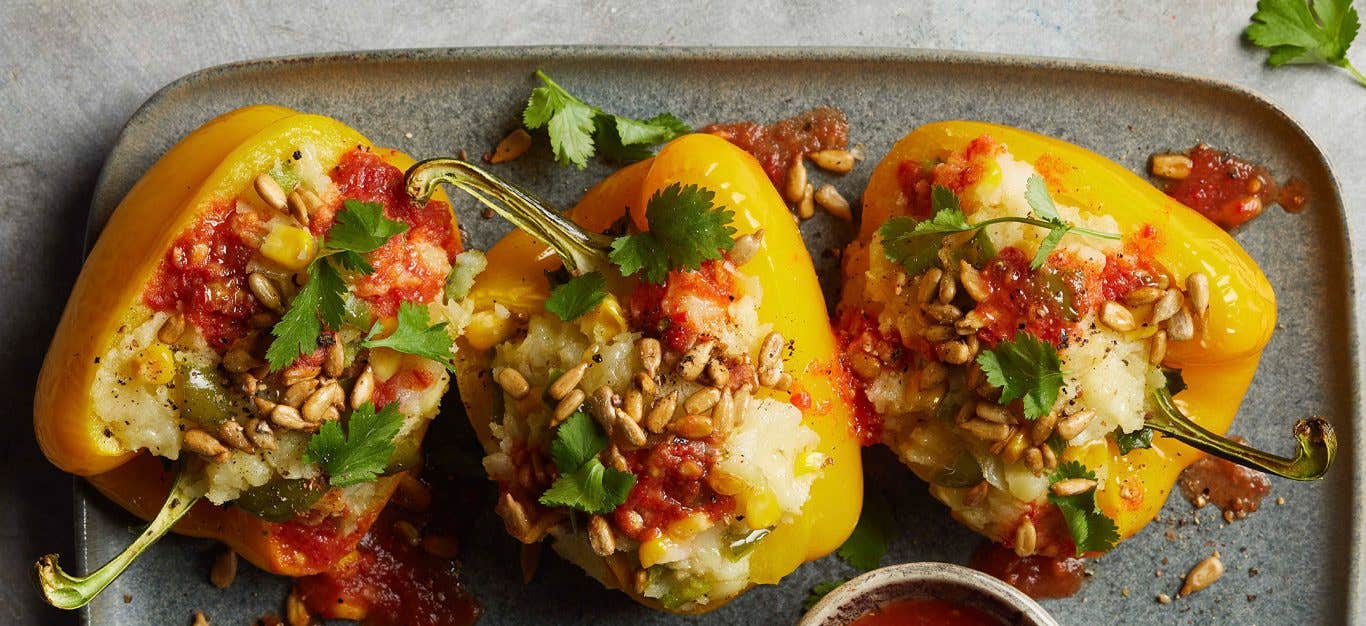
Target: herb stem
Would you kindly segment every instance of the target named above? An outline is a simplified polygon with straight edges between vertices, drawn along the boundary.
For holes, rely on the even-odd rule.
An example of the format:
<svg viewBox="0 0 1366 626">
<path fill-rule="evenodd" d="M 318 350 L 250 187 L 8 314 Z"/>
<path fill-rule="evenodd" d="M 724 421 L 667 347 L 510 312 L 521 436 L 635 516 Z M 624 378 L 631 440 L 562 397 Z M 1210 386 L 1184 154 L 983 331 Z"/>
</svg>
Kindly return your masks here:
<svg viewBox="0 0 1366 626">
<path fill-rule="evenodd" d="M 1351 76 L 1360 84 L 1366 88 L 1366 75 L 1357 70 L 1351 62 L 1344 58 L 1342 61 L 1341 66 L 1348 71 Z"/>
<path fill-rule="evenodd" d="M 1156 410 L 1147 417 L 1146 426 L 1205 452 L 1241 465 L 1295 480 L 1306 481 L 1321 478 L 1327 471 L 1336 455 L 1337 443 L 1335 431 L 1327 421 L 1317 417 L 1298 420 L 1292 432 L 1298 446 L 1294 458 L 1281 457 L 1234 441 L 1206 430 L 1180 411 L 1168 390 L 1164 388 L 1154 391 L 1153 397 Z"/>
<path fill-rule="evenodd" d="M 73 576 L 62 570 L 58 563 L 58 554 L 50 554 L 43 557 L 34 565 L 33 572 L 45 600 L 54 607 L 70 610 L 83 607 L 96 598 L 102 591 L 122 574 L 144 551 L 172 529 L 175 524 L 190 511 L 203 494 L 192 473 L 181 468 L 161 509 L 152 521 L 131 544 L 106 564 L 84 577 Z"/>
<path fill-rule="evenodd" d="M 1003 216 L 982 221 L 972 225 L 968 230 L 979 230 L 983 227 L 994 224 L 1003 223 L 1020 223 L 1050 229 L 1056 228 L 1057 224 L 1039 219 L 1010 216 Z M 1081 227 L 1068 225 L 1067 228 L 1072 232 L 1098 238 L 1110 240 L 1122 240 L 1122 235 L 1114 233 L 1108 233 Z"/>
<path fill-rule="evenodd" d="M 608 255 L 612 239 L 604 235 L 587 231 L 563 216 L 537 195 L 466 162 L 452 158 L 435 158 L 417 162 L 405 174 L 406 189 L 411 197 L 424 201 L 432 195 L 440 183 L 446 183 L 465 192 L 515 225 L 553 249 L 560 257 L 566 269 L 576 276 L 611 267 Z"/>
</svg>

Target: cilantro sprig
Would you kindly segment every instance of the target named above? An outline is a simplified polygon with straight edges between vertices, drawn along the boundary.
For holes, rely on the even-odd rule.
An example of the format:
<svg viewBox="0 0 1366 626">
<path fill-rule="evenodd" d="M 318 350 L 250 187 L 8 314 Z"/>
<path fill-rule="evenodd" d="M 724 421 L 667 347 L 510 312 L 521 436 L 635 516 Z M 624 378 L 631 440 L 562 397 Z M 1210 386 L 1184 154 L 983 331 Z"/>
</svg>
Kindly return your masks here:
<svg viewBox="0 0 1366 626">
<path fill-rule="evenodd" d="M 1087 552 L 1105 552 L 1112 548 L 1119 540 L 1118 528 L 1115 522 L 1104 514 L 1097 505 L 1094 488 L 1080 494 L 1061 496 L 1050 491 L 1048 495 L 1049 500 L 1059 508 L 1063 515 L 1073 539 L 1078 557 Z M 1069 461 L 1060 465 L 1050 478 L 1050 486 L 1054 483 L 1067 479 L 1081 478 L 1096 480 L 1096 475 L 1079 462 Z"/>
<path fill-rule="evenodd" d="M 345 200 L 327 237 L 324 249 L 305 269 L 310 281 L 295 295 L 284 315 L 271 331 L 275 338 L 267 350 L 266 357 L 272 372 L 292 364 L 298 357 L 315 350 L 324 325 L 332 329 L 339 328 L 346 313 L 345 298 L 347 289 L 340 270 L 368 274 L 374 271 L 363 255 L 381 247 L 392 237 L 407 230 L 407 225 L 384 217 L 382 204 Z"/>
<path fill-rule="evenodd" d="M 384 471 L 395 448 L 394 439 L 403 425 L 404 417 L 399 411 L 397 403 L 390 403 L 377 412 L 373 403 L 368 402 L 351 412 L 344 432 L 340 421 L 326 421 L 309 441 L 303 455 L 304 462 L 320 464 L 326 473 L 332 486 L 341 487 L 373 480 Z"/>
<path fill-rule="evenodd" d="M 559 317 L 562 321 L 572 321 L 593 310 L 604 300 L 607 294 L 605 290 L 606 281 L 604 276 L 597 272 L 589 272 L 557 286 L 552 290 L 545 303 L 546 309 Z"/>
<path fill-rule="evenodd" d="M 384 347 L 400 352 L 434 360 L 442 364 L 449 370 L 454 372 L 454 366 L 451 361 L 454 342 L 446 329 L 447 321 L 431 325 L 428 310 L 425 305 L 405 301 L 401 302 L 397 314 L 397 325 L 392 333 L 383 338 L 376 338 L 383 330 L 382 323 L 376 322 L 371 328 L 361 346 L 368 348 Z"/>
<path fill-rule="evenodd" d="M 1326 64 L 1343 68 L 1362 86 L 1366 86 L 1366 76 L 1352 65 L 1346 55 L 1358 32 L 1360 24 L 1358 15 L 1350 0 L 1259 0 L 1256 11 L 1251 18 L 1252 24 L 1247 27 L 1245 33 L 1249 41 L 1255 45 L 1270 50 L 1267 63 L 1274 67 L 1290 64 Z"/>
<path fill-rule="evenodd" d="M 636 475 L 606 467 L 596 456 L 610 445 L 607 437 L 587 414 L 580 411 L 573 414 L 558 427 L 551 445 L 551 456 L 560 475 L 538 500 L 545 506 L 562 506 L 590 513 L 608 514 L 625 501 L 636 482 Z"/>
<path fill-rule="evenodd" d="M 533 90 L 523 114 L 523 124 L 530 130 L 546 127 L 554 156 L 559 163 L 584 168 L 589 158 L 599 151 L 608 157 L 620 161 L 642 160 L 651 154 L 649 146 L 665 142 L 691 132 L 691 128 L 674 115 L 666 112 L 645 120 L 611 114 L 585 102 L 566 91 L 539 69 L 535 74 L 544 84 Z"/>
<path fill-rule="evenodd" d="M 1049 229 L 1049 233 L 1040 244 L 1031 262 L 1031 269 L 1037 269 L 1045 263 L 1048 257 L 1067 233 L 1074 232 L 1098 238 L 1116 240 L 1121 239 L 1121 235 L 1075 226 L 1061 219 L 1041 177 L 1035 174 L 1026 183 L 1026 198 L 1035 217 L 1002 216 L 970 224 L 955 194 L 949 188 L 936 185 L 931 192 L 932 218 L 922 221 L 906 216 L 895 217 L 883 224 L 879 231 L 885 256 L 903 266 L 909 274 L 915 275 L 923 272 L 935 264 L 938 251 L 944 247 L 949 237 L 962 233 L 979 231 L 989 225 L 1003 223 L 1021 223 Z"/>
<path fill-rule="evenodd" d="M 671 269 L 699 269 L 704 261 L 721 258 L 723 252 L 733 248 L 736 229 L 730 225 L 734 217 L 733 211 L 714 205 L 714 192 L 694 184 L 675 183 L 655 192 L 647 203 L 646 214 L 649 230 L 616 238 L 608 258 L 619 267 L 622 275 L 631 275 L 641 271 L 646 282 L 662 284 Z"/>
<path fill-rule="evenodd" d="M 1063 385 L 1063 374 L 1058 353 L 1052 345 L 1024 331 L 1019 331 L 1014 339 L 1000 342 L 992 349 L 979 353 L 977 361 L 990 385 L 1001 389 L 1000 403 L 1005 404 L 1021 398 L 1025 417 L 1032 420 L 1047 414 L 1052 408 Z"/>
</svg>

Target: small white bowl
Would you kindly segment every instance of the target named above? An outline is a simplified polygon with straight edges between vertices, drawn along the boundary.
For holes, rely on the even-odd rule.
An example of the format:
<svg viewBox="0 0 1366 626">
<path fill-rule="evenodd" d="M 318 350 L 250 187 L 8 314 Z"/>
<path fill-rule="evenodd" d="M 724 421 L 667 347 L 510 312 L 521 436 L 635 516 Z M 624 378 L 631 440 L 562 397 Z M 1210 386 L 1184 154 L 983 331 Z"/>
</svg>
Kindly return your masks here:
<svg viewBox="0 0 1366 626">
<path fill-rule="evenodd" d="M 802 617 L 797 626 L 846 626 L 874 609 L 900 601 L 922 599 L 938 599 L 975 608 L 1000 619 L 1003 624 L 1025 626 L 1058 626 L 1057 621 L 1032 599 L 1013 587 L 987 574 L 958 565 L 934 562 L 924 562 L 890 566 L 866 573 L 834 589 Z"/>
</svg>

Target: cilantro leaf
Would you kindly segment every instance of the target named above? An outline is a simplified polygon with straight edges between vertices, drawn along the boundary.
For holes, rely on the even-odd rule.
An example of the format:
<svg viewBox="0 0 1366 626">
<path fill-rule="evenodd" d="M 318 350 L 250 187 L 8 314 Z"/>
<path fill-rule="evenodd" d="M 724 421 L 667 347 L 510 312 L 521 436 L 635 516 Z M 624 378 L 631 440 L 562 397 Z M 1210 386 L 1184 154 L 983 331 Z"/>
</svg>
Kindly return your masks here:
<svg viewBox="0 0 1366 626">
<path fill-rule="evenodd" d="M 936 184 L 931 193 L 933 215 L 930 219 L 918 222 L 912 218 L 903 216 L 888 220 L 879 230 L 884 253 L 889 259 L 902 265 L 909 275 L 918 275 L 933 266 L 936 262 L 938 253 L 949 235 L 975 229 L 967 221 L 956 196 L 951 189 Z"/>
<path fill-rule="evenodd" d="M 1145 426 L 1135 431 L 1127 433 L 1117 429 L 1113 434 L 1114 440 L 1121 455 L 1126 454 L 1135 449 L 1146 449 L 1152 447 L 1152 439 L 1153 433 L 1152 429 Z"/>
<path fill-rule="evenodd" d="M 887 552 L 888 546 L 899 534 L 899 528 L 893 517 L 891 506 L 884 494 L 869 484 L 866 484 L 862 513 L 853 532 L 838 550 L 839 557 L 855 568 L 866 571 L 876 569 Z"/>
<path fill-rule="evenodd" d="M 578 410 L 564 421 L 558 428 L 551 446 L 551 454 L 556 467 L 563 473 L 572 473 L 609 446 L 609 440 L 588 414 Z"/>
<path fill-rule="evenodd" d="M 1042 177 L 1035 173 L 1027 179 L 1025 197 L 1034 214 L 1049 223 L 1050 232 L 1041 242 L 1031 262 L 1031 269 L 1037 269 L 1043 266 L 1052 252 L 1072 227 L 1062 220 L 1048 191 L 1046 183 Z"/>
<path fill-rule="evenodd" d="M 827 595 L 850 579 L 843 578 L 819 582 L 812 586 L 808 592 L 807 596 L 803 601 L 803 611 L 809 611 Z"/>
<path fill-rule="evenodd" d="M 394 439 L 404 423 L 404 416 L 399 412 L 397 403 L 390 403 L 377 412 L 373 403 L 367 402 L 350 413 L 345 434 L 339 421 L 326 421 L 316 434 L 311 437 L 304 452 L 303 459 L 306 463 L 316 463 L 322 466 L 332 486 L 341 487 L 373 480 L 384 471 L 395 448 Z"/>
<path fill-rule="evenodd" d="M 599 147 L 611 157 L 620 160 L 637 160 L 649 156 L 650 152 L 645 146 L 665 142 L 692 131 L 689 127 L 672 114 L 666 113 L 644 120 L 609 114 L 575 97 L 539 70 L 535 73 L 544 85 L 533 90 L 523 114 L 523 123 L 528 129 L 547 128 L 553 152 L 558 163 L 584 168 Z"/>
<path fill-rule="evenodd" d="M 385 347 L 404 353 L 428 358 L 443 364 L 449 370 L 454 371 L 451 361 L 454 341 L 446 330 L 447 322 L 430 325 L 429 314 L 427 306 L 406 301 L 400 303 L 397 315 L 397 326 L 389 336 L 379 339 L 374 339 L 383 329 L 382 324 L 376 321 L 362 343 L 365 348 Z"/>
<path fill-rule="evenodd" d="M 734 217 L 733 212 L 713 204 L 715 192 L 692 184 L 674 183 L 653 193 L 646 207 L 647 231 L 617 238 L 613 243 L 609 258 L 627 276 L 643 270 L 645 281 L 658 284 L 663 283 L 669 271 L 675 269 L 699 270 L 703 261 L 717 259 L 734 245 L 735 228 L 730 225 Z"/>
<path fill-rule="evenodd" d="M 572 415 L 556 429 L 555 438 L 551 445 L 551 454 L 560 475 L 538 500 L 545 506 L 563 506 L 591 513 L 609 513 L 626 500 L 636 481 L 635 475 L 609 468 L 602 464 L 596 455 L 609 446 L 609 440 L 592 418 L 580 411 Z"/>
<path fill-rule="evenodd" d="M 1073 539 L 1078 557 L 1086 552 L 1106 552 L 1119 541 L 1118 528 L 1114 521 L 1101 512 L 1095 500 L 1095 488 L 1083 493 L 1069 496 L 1060 496 L 1049 491 L 1048 499 L 1059 508 L 1063 515 Z M 1069 461 L 1060 465 L 1050 479 L 1050 485 L 1064 479 L 1079 478 L 1096 479 L 1095 474 L 1078 461 Z"/>
<path fill-rule="evenodd" d="M 385 217 L 382 204 L 348 199 L 343 201 L 343 208 L 337 212 L 333 226 L 328 231 L 325 246 L 333 250 L 367 253 L 375 250 L 382 246 L 393 236 L 408 231 L 408 224 Z"/>
<path fill-rule="evenodd" d="M 572 321 L 594 309 L 606 296 L 605 279 L 601 273 L 589 272 L 555 287 L 551 292 L 545 303 L 546 309 L 565 321 Z"/>
<path fill-rule="evenodd" d="M 1274 67 L 1294 63 L 1321 63 L 1345 68 L 1359 84 L 1366 86 L 1366 77 L 1351 64 L 1346 55 L 1358 32 L 1360 24 L 1358 15 L 1350 0 L 1260 0 L 1245 33 L 1252 44 L 1271 50 L 1267 62 Z"/>
<path fill-rule="evenodd" d="M 977 360 L 990 384 L 1003 390 L 999 401 L 1003 404 L 1022 398 L 1025 417 L 1032 420 L 1047 414 L 1051 409 L 1063 384 L 1063 377 L 1058 353 L 1049 343 L 1020 330 L 1014 339 L 998 343 L 996 348 L 980 353 Z"/>
<path fill-rule="evenodd" d="M 309 280 L 291 301 L 289 309 L 271 330 L 275 338 L 267 350 L 266 357 L 272 372 L 288 366 L 300 355 L 312 352 L 316 347 L 324 322 L 331 328 L 338 328 L 345 313 L 345 304 L 343 296 L 347 289 L 340 275 L 332 265 L 324 260 L 316 260 L 307 267 Z"/>
</svg>

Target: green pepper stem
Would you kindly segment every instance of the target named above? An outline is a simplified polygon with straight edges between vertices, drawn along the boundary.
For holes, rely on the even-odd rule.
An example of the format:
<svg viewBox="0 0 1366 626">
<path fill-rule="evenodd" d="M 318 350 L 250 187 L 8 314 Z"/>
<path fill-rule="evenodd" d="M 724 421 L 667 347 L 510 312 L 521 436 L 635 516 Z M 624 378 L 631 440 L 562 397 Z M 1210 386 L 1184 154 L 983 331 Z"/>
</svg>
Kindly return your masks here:
<svg viewBox="0 0 1366 626">
<path fill-rule="evenodd" d="M 1159 389 L 1153 393 L 1157 410 L 1147 417 L 1147 426 L 1200 450 L 1235 463 L 1290 479 L 1303 481 L 1319 479 L 1326 473 L 1336 455 L 1337 442 L 1334 430 L 1328 422 L 1318 417 L 1298 420 L 1292 433 L 1299 446 L 1293 458 L 1281 457 L 1231 440 L 1204 429 L 1181 412 L 1166 389 Z"/>
<path fill-rule="evenodd" d="M 435 192 L 438 184 L 445 183 L 465 192 L 515 225 L 553 249 L 560 257 L 566 269 L 576 275 L 609 267 L 608 254 L 612 240 L 607 236 L 586 231 L 551 207 L 549 203 L 533 193 L 489 173 L 469 163 L 453 158 L 433 158 L 416 163 L 406 172 L 405 181 L 408 195 L 424 202 Z"/>
<path fill-rule="evenodd" d="M 189 471 L 181 471 L 177 475 L 165 502 L 157 515 L 133 543 L 103 566 L 84 577 L 75 577 L 62 570 L 58 563 L 58 554 L 51 554 L 41 557 L 34 567 L 33 572 L 44 599 L 54 607 L 71 610 L 87 605 L 124 572 L 140 554 L 168 532 L 194 505 L 203 495 Z"/>
</svg>

